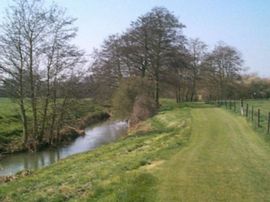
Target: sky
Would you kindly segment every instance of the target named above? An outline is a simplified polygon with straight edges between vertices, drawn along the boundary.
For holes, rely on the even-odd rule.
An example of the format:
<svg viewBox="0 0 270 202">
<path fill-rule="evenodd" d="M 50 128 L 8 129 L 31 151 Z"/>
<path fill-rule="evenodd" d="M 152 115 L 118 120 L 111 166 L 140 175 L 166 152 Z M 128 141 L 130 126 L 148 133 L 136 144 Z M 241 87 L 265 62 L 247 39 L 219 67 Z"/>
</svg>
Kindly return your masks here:
<svg viewBox="0 0 270 202">
<path fill-rule="evenodd" d="M 248 68 L 248 72 L 253 72 L 264 77 L 270 77 L 270 0 L 54 0 L 58 5 L 67 9 L 67 14 L 78 19 L 75 24 L 79 29 L 77 37 L 74 41 L 79 47 L 90 54 L 94 48 L 99 48 L 103 41 L 107 37 L 111 34 L 122 33 L 129 27 L 131 21 L 135 21 L 137 17 L 149 11 L 154 7 L 159 6 L 165 7 L 175 14 L 186 27 L 183 33 L 189 38 L 199 38 L 209 45 L 209 51 L 213 48 L 217 42 L 222 41 L 229 45 L 233 46 L 241 52 L 245 62 L 244 66 Z M 5 8 L 10 4 L 11 0 L 0 0 L 0 21 L 1 23 Z M 45 0 L 46 4 L 50 4 L 53 0 Z"/>
</svg>

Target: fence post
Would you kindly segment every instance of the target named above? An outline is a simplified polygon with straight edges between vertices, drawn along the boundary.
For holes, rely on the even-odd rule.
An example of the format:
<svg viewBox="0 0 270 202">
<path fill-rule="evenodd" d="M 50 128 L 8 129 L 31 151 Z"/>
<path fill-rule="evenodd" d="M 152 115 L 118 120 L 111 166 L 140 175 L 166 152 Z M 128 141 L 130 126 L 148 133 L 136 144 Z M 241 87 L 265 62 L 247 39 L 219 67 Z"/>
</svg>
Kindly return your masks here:
<svg viewBox="0 0 270 202">
<path fill-rule="evenodd" d="M 225 100 L 226 110 L 227 108 L 227 100 Z"/>
<path fill-rule="evenodd" d="M 249 106 L 250 105 L 246 104 L 246 117 L 248 117 L 248 114 Z"/>
<path fill-rule="evenodd" d="M 258 109 L 258 124 L 257 122 L 258 125 L 256 126 L 260 127 L 260 109 Z"/>
<path fill-rule="evenodd" d="M 236 101 L 234 99 L 234 112 L 236 112 Z"/>
<path fill-rule="evenodd" d="M 232 107 L 232 101 L 230 99 L 230 105 L 229 103 L 230 109 L 231 111 Z"/>
<path fill-rule="evenodd" d="M 243 99 L 241 99 L 241 103 L 240 112 L 243 117 L 244 114 L 244 110 L 243 103 Z"/>
<path fill-rule="evenodd" d="M 251 118 L 252 122 L 254 118 L 253 119 L 254 115 L 254 107 L 252 105 Z"/>
<path fill-rule="evenodd" d="M 268 112 L 268 116 L 267 127 L 267 134 L 269 134 L 270 130 L 270 112 Z"/>
</svg>

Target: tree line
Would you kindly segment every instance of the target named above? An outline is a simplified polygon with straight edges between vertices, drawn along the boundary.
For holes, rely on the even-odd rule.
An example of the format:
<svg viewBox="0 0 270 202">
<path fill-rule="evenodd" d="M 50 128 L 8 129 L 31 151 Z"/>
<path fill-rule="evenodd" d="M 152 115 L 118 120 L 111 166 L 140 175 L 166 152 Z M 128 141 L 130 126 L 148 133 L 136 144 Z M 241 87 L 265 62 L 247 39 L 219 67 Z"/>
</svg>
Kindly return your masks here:
<svg viewBox="0 0 270 202">
<path fill-rule="evenodd" d="M 189 38 L 182 33 L 186 26 L 171 12 L 165 8 L 161 7 L 156 7 L 149 12 L 139 17 L 130 26 L 124 33 L 112 35 L 107 38 L 100 49 L 94 52 L 94 61 L 90 69 L 91 73 L 88 79 L 89 85 L 93 88 L 92 93 L 95 98 L 104 101 L 110 101 L 113 96 L 123 81 L 137 77 L 148 80 L 152 85 L 152 96 L 157 107 L 159 106 L 159 99 L 161 96 L 170 97 L 175 97 L 177 102 L 186 101 L 194 101 L 200 99 L 221 99 L 238 97 L 237 86 L 241 82 L 241 77 L 243 61 L 240 53 L 237 49 L 222 42 L 219 42 L 212 51 L 208 51 L 208 46 L 198 38 L 194 39 Z"/>
<path fill-rule="evenodd" d="M 90 58 L 85 56 L 84 52 L 71 42 L 76 37 L 77 29 L 74 25 L 75 19 L 68 16 L 64 10 L 55 4 L 46 7 L 44 1 L 26 0 L 15 0 L 13 6 L 8 8 L 1 27 L 0 36 L 0 79 L 1 93 L 5 89 L 5 94 L 14 99 L 20 108 L 21 120 L 23 127 L 24 145 L 32 143 L 37 144 L 44 141 L 44 136 L 49 137 L 46 141 L 52 143 L 58 140 L 59 132 L 64 124 L 64 120 L 69 108 L 77 98 L 92 98 L 100 103 L 112 106 L 113 112 L 123 118 L 130 118 L 134 111 L 150 116 L 160 105 L 160 97 L 166 97 L 175 98 L 176 102 L 191 101 L 202 99 L 234 99 L 245 96 L 249 97 L 253 95 L 252 86 L 243 81 L 243 60 L 241 54 L 237 49 L 222 42 L 217 43 L 213 50 L 209 50 L 207 44 L 197 38 L 192 39 L 183 34 L 186 26 L 171 12 L 164 7 L 156 7 L 147 13 L 140 16 L 122 33 L 109 36 L 103 43 L 101 47 L 93 52 Z M 80 71 L 87 61 L 91 61 L 88 70 Z M 146 106 L 151 109 L 148 114 L 141 107 Z M 138 119 L 139 115 L 133 119 Z"/>
</svg>

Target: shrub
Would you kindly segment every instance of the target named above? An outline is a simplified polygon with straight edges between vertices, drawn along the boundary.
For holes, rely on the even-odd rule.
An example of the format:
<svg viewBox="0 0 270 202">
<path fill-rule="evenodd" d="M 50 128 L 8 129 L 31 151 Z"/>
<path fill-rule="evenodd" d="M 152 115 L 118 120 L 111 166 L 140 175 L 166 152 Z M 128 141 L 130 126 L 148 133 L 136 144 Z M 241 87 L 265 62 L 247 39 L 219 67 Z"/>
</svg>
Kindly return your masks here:
<svg viewBox="0 0 270 202">
<path fill-rule="evenodd" d="M 119 86 L 119 87 L 114 94 L 112 100 L 112 105 L 113 115 L 115 118 L 126 119 L 130 118 L 133 114 L 134 110 L 135 111 L 136 117 L 140 117 L 140 118 L 144 115 L 138 115 L 139 112 L 146 112 L 143 114 L 153 114 L 151 113 L 146 113 L 148 106 L 152 111 L 153 89 L 152 85 L 153 86 L 151 82 L 143 78 L 136 77 L 132 77 L 122 81 Z"/>
<path fill-rule="evenodd" d="M 156 104 L 153 99 L 144 95 L 139 95 L 141 96 L 137 96 L 135 102 L 133 106 L 133 110 L 129 121 L 130 126 L 136 125 L 139 122 L 145 120 L 150 117 L 153 116 L 156 110 Z"/>
</svg>

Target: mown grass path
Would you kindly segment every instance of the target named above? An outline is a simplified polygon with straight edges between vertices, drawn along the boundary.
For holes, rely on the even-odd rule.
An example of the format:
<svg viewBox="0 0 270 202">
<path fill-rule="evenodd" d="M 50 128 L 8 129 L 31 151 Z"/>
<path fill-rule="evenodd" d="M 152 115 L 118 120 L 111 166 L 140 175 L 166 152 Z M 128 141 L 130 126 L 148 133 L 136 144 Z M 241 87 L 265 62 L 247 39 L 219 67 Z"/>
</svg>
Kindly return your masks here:
<svg viewBox="0 0 270 202">
<path fill-rule="evenodd" d="M 159 197 L 160 201 L 270 201 L 270 147 L 259 135 L 255 133 L 245 120 L 241 117 L 235 116 L 219 108 L 194 108 L 192 111 L 192 135 L 189 145 L 183 149 L 177 154 L 160 169 L 159 176 L 161 184 L 159 185 Z"/>
</svg>

